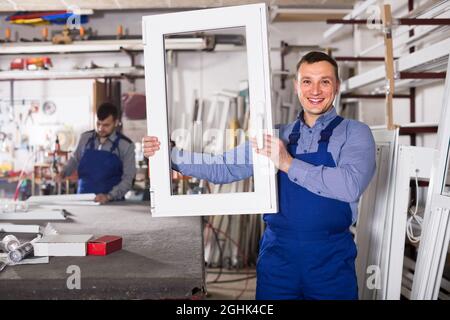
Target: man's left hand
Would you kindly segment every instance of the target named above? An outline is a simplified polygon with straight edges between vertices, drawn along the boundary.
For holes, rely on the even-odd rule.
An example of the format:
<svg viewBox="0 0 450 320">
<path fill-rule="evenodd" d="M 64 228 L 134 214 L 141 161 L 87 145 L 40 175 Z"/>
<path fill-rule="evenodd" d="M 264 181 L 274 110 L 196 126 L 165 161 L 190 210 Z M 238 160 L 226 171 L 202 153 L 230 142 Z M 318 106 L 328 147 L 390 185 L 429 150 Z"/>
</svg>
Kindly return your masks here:
<svg viewBox="0 0 450 320">
<path fill-rule="evenodd" d="M 99 202 L 100 204 L 104 204 L 110 201 L 109 197 L 107 196 L 109 195 L 103 194 L 97 194 L 94 200 L 95 202 Z"/>
<path fill-rule="evenodd" d="M 274 164 L 278 169 L 287 173 L 289 169 L 293 159 L 287 150 L 285 145 L 284 145 L 283 141 L 273 136 L 264 134 L 264 145 L 262 149 L 258 149 L 256 138 L 251 138 L 250 141 L 252 145 L 255 149 L 258 154 L 264 155 L 271 159 Z"/>
</svg>

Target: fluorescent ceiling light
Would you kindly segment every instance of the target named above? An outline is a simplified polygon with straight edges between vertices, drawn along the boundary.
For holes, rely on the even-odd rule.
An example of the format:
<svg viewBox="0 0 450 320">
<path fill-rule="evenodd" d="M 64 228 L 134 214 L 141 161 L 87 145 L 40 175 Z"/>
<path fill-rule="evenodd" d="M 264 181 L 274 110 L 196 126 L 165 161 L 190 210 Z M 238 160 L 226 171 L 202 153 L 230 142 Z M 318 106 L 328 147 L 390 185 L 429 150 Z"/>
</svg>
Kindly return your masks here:
<svg viewBox="0 0 450 320">
<path fill-rule="evenodd" d="M 166 50 L 203 50 L 207 48 L 207 43 L 206 38 L 167 38 L 164 45 Z"/>
</svg>

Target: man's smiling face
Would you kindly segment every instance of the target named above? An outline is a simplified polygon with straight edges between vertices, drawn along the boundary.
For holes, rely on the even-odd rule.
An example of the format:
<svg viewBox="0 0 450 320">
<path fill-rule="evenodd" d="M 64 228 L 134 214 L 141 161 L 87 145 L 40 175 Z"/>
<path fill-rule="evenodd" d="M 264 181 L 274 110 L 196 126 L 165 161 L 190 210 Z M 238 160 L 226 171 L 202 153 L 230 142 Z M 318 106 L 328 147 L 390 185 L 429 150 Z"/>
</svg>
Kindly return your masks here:
<svg viewBox="0 0 450 320">
<path fill-rule="evenodd" d="M 333 65 L 326 61 L 320 61 L 313 63 L 302 63 L 299 68 L 297 77 L 295 84 L 297 95 L 306 115 L 315 119 L 319 116 L 325 113 L 332 107 L 334 99 L 339 89 L 339 82 L 335 74 Z"/>
</svg>

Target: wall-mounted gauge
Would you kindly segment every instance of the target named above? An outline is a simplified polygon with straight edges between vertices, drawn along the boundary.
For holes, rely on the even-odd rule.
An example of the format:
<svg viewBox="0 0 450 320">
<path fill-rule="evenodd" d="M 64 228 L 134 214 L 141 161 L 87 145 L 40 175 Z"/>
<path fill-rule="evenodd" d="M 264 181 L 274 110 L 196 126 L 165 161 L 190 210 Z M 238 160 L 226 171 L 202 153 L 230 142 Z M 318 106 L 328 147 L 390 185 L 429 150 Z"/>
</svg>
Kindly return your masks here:
<svg viewBox="0 0 450 320">
<path fill-rule="evenodd" d="M 49 101 L 45 101 L 42 108 L 43 109 L 43 113 L 47 115 L 51 115 L 55 113 L 56 109 L 56 105 L 53 101 L 47 100 Z"/>
</svg>

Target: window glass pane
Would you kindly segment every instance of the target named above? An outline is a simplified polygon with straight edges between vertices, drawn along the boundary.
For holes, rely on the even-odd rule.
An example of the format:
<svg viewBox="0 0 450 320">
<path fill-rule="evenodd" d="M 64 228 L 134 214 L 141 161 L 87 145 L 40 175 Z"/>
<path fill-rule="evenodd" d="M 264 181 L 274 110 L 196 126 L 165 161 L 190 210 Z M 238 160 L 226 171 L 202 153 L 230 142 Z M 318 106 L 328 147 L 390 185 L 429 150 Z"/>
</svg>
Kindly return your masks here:
<svg viewBox="0 0 450 320">
<path fill-rule="evenodd" d="M 193 165 L 202 170 L 210 170 L 211 166 L 206 166 L 205 163 L 231 163 L 249 165 L 249 159 L 243 147 L 239 153 L 230 151 L 247 141 L 247 132 L 249 121 L 249 97 L 248 72 L 245 27 L 223 29 L 164 35 L 165 50 L 166 94 L 168 114 L 169 139 L 175 147 L 169 158 L 179 163 L 181 168 L 185 165 Z M 184 175 L 171 169 L 172 195 L 184 195 L 214 193 L 254 192 L 252 177 L 238 182 L 223 184 L 217 184 Z M 243 170 L 238 170 L 240 175 Z"/>
</svg>

